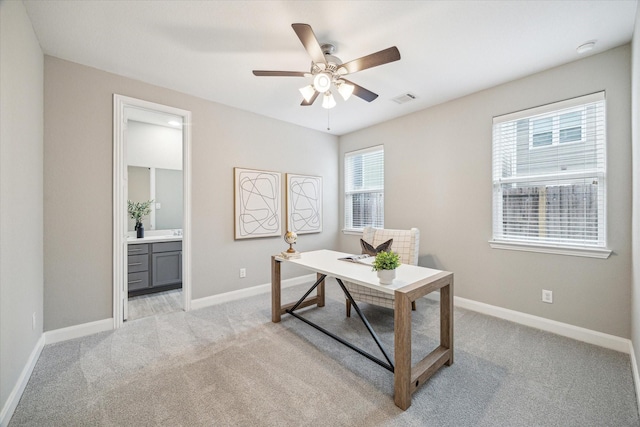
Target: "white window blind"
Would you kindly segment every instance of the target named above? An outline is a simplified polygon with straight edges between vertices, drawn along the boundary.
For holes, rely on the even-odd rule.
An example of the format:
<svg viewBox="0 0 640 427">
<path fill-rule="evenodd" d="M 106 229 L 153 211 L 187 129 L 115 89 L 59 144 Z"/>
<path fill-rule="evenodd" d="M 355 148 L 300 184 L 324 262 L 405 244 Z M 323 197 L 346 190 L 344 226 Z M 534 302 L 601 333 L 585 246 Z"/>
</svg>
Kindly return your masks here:
<svg viewBox="0 0 640 427">
<path fill-rule="evenodd" d="M 493 125 L 493 241 L 498 242 L 508 242 L 563 247 L 606 248 L 606 148 L 605 99 L 604 92 L 585 96 L 494 118 Z"/>
<path fill-rule="evenodd" d="M 345 197 L 344 209 L 345 213 L 345 229 L 357 231 L 369 226 L 380 228 L 384 228 L 384 149 L 382 145 L 347 153 L 345 155 L 344 169 Z"/>
</svg>

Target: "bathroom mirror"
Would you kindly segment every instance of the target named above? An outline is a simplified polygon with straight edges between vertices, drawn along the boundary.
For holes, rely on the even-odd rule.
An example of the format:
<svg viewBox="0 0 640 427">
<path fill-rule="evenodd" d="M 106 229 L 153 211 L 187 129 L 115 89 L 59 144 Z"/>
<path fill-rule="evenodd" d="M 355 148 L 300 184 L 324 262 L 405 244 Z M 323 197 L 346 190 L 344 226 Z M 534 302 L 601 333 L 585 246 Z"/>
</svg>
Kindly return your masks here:
<svg viewBox="0 0 640 427">
<path fill-rule="evenodd" d="M 135 202 L 153 200 L 151 213 L 143 222 L 145 230 L 171 230 L 182 229 L 183 219 L 183 184 L 182 161 L 182 119 L 183 118 L 135 108 L 127 108 L 127 159 L 128 181 L 128 199 Z M 128 218 L 128 231 L 134 231 L 135 221 Z"/>
</svg>

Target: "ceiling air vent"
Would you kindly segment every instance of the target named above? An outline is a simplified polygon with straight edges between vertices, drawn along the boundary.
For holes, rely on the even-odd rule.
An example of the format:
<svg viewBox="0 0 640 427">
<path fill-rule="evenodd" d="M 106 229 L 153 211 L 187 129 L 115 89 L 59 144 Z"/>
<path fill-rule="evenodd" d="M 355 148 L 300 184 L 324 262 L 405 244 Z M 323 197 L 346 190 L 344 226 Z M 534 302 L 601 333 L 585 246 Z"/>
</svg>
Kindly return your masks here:
<svg viewBox="0 0 640 427">
<path fill-rule="evenodd" d="M 391 100 L 399 104 L 403 104 L 412 101 L 416 99 L 416 96 L 410 93 L 406 93 L 396 97 Z"/>
</svg>

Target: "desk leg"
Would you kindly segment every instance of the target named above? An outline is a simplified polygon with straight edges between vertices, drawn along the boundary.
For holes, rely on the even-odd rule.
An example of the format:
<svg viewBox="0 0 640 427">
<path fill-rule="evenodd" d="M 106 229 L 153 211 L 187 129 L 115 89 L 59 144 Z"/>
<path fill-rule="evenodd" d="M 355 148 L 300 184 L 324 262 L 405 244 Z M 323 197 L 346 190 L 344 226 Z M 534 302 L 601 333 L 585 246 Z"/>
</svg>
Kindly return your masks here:
<svg viewBox="0 0 640 427">
<path fill-rule="evenodd" d="M 453 278 L 451 278 L 450 284 L 441 288 L 440 291 L 440 337 L 440 346 L 449 350 L 449 354 L 450 356 L 447 362 L 445 362 L 448 366 L 452 365 L 454 361 L 454 346 L 453 323 Z"/>
<path fill-rule="evenodd" d="M 394 401 L 397 406 L 404 410 L 408 409 L 411 405 L 411 395 L 435 373 L 443 364 L 452 365 L 454 360 L 453 353 L 454 340 L 453 335 L 453 273 L 442 272 L 440 278 L 434 279 L 431 283 L 431 288 L 411 288 L 395 291 L 394 319 L 395 337 Z M 440 345 L 412 367 L 411 355 L 412 351 L 411 328 L 411 302 L 436 289 L 440 289 Z"/>
<path fill-rule="evenodd" d="M 323 280 L 318 286 L 316 289 L 317 295 L 317 301 L 318 299 L 317 306 L 320 307 L 324 307 L 325 305 L 325 281 Z M 317 280 L 318 280 L 323 276 L 321 273 L 317 273 Z"/>
<path fill-rule="evenodd" d="M 407 294 L 396 292 L 395 295 L 394 320 L 395 326 L 395 353 L 394 388 L 394 400 L 396 405 L 405 411 L 411 404 L 411 372 L 412 368 L 411 363 L 411 302 Z"/>
<path fill-rule="evenodd" d="M 271 283 L 272 305 L 272 322 L 276 323 L 280 322 L 281 318 L 281 261 L 276 260 L 275 256 L 271 256 Z"/>
</svg>

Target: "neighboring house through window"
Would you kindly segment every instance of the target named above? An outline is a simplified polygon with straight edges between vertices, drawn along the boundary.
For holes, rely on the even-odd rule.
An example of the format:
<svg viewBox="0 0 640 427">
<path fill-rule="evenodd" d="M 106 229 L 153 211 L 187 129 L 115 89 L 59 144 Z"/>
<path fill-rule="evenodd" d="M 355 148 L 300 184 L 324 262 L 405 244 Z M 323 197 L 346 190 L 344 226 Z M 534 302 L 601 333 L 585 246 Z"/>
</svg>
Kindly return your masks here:
<svg viewBox="0 0 640 427">
<path fill-rule="evenodd" d="M 376 146 L 365 149 L 347 153 L 345 155 L 344 169 L 345 197 L 344 209 L 345 213 L 345 231 L 359 231 L 368 226 L 379 228 L 384 228 L 384 150 L 383 146 Z"/>
<path fill-rule="evenodd" d="M 601 257 L 611 254 L 606 248 L 606 149 L 605 100 L 604 91 L 494 118 L 493 131 L 493 235 L 492 246 L 505 249 L 531 250 Z"/>
</svg>

